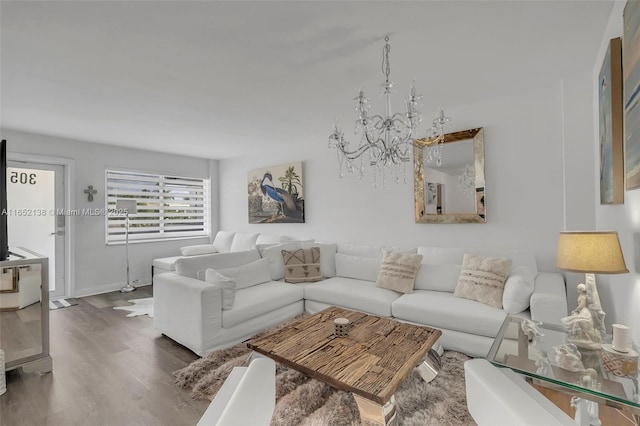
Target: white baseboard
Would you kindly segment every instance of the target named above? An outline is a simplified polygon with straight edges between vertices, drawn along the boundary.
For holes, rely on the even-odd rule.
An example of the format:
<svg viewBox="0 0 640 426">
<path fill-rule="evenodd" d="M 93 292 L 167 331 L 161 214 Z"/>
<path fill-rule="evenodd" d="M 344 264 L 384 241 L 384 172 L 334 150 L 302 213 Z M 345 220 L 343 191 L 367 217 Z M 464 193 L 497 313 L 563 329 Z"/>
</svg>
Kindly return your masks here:
<svg viewBox="0 0 640 426">
<path fill-rule="evenodd" d="M 103 286 L 98 287 L 94 287 L 83 289 L 77 289 L 74 295 L 69 297 L 76 297 L 74 298 L 85 297 L 95 295 L 102 294 L 119 290 L 127 284 L 123 282 L 121 283 L 115 283 Z M 151 283 L 136 283 L 134 286 L 137 288 L 151 285 Z"/>
</svg>

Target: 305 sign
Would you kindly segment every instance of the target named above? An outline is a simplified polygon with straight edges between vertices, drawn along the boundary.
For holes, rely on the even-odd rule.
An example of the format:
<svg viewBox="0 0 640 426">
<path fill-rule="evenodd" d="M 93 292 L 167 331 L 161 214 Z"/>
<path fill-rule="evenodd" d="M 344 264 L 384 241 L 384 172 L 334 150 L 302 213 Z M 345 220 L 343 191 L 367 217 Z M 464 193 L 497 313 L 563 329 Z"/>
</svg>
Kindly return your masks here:
<svg viewBox="0 0 640 426">
<path fill-rule="evenodd" d="M 9 179 L 11 183 L 15 183 L 35 185 L 36 183 L 36 174 L 34 173 L 19 172 L 13 171 L 10 175 Z"/>
</svg>

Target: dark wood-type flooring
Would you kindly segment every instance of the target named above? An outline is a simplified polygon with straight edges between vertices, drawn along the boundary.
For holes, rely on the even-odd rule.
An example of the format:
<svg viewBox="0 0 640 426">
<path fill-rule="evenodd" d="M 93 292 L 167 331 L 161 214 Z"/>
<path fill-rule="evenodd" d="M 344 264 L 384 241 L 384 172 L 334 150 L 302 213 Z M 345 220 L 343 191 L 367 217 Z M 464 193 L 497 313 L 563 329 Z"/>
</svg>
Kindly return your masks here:
<svg viewBox="0 0 640 426">
<path fill-rule="evenodd" d="M 147 286 L 128 294 L 116 292 L 80 298 L 76 306 L 50 311 L 51 354 L 53 359 L 53 372 L 41 375 L 36 373 L 25 374 L 18 370 L 7 372 L 7 392 L 0 397 L 0 425 L 195 425 L 208 406 L 208 402 L 191 400 L 190 390 L 181 390 L 174 383 L 172 372 L 187 365 L 197 358 L 191 351 L 163 336 L 153 326 L 153 319 L 147 316 L 127 318 L 128 311 L 112 310 L 114 306 L 130 305 L 126 300 L 152 297 L 152 286 Z"/>
<path fill-rule="evenodd" d="M 42 375 L 35 373 L 26 374 L 17 369 L 7 373 L 7 392 L 0 397 L 0 426 L 25 425 L 80 425 L 84 426 L 103 425 L 195 425 L 208 406 L 208 402 L 191 400 L 189 390 L 181 390 L 174 383 L 172 372 L 187 365 L 198 357 L 192 352 L 159 333 L 153 326 L 153 319 L 147 316 L 127 318 L 128 311 L 112 310 L 114 306 L 130 305 L 126 300 L 152 297 L 152 286 L 147 286 L 128 294 L 114 292 L 77 299 L 78 305 L 50 312 L 51 353 L 54 367 L 53 372 Z M 600 405 L 602 425 L 632 425 L 628 418 L 631 414 Z M 569 396 L 555 391 L 538 388 L 549 399 L 569 414 L 573 415 Z"/>
</svg>

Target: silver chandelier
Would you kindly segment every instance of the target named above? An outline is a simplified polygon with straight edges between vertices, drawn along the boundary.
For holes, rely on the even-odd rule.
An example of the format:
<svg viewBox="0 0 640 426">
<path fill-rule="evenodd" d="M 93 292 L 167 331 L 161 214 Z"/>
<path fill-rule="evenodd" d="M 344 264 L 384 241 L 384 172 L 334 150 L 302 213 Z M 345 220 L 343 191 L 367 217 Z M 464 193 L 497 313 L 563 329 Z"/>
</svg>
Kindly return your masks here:
<svg viewBox="0 0 640 426">
<path fill-rule="evenodd" d="M 364 176 L 365 166 L 364 154 L 368 153 L 368 163 L 373 169 L 374 184 L 376 187 L 378 174 L 382 176 L 383 185 L 386 185 L 386 170 L 391 168 L 391 173 L 396 182 L 400 182 L 401 176 L 406 184 L 407 180 L 405 164 L 410 161 L 413 141 L 412 136 L 417 126 L 421 123 L 422 107 L 420 101 L 422 97 L 417 92 L 413 84 L 405 101 L 406 110 L 402 113 L 392 113 L 391 102 L 391 94 L 395 84 L 389 80 L 390 70 L 389 54 L 390 50 L 389 37 L 386 36 L 383 50 L 382 71 L 385 77 L 385 81 L 382 85 L 382 95 L 385 99 L 385 115 L 369 115 L 370 102 L 361 89 L 356 98 L 356 111 L 358 115 L 355 124 L 355 134 L 361 134 L 360 144 L 355 150 L 351 150 L 341 128 L 334 124 L 334 131 L 329 137 L 329 148 L 335 148 L 338 154 L 339 170 L 339 177 L 342 178 L 344 169 L 351 173 L 357 173 L 358 177 Z M 436 133 L 435 125 L 437 120 L 434 120 L 434 127 L 430 128 L 430 133 Z M 354 165 L 355 159 L 360 159 L 360 165 Z M 442 122 L 437 130 L 442 135 Z"/>
</svg>

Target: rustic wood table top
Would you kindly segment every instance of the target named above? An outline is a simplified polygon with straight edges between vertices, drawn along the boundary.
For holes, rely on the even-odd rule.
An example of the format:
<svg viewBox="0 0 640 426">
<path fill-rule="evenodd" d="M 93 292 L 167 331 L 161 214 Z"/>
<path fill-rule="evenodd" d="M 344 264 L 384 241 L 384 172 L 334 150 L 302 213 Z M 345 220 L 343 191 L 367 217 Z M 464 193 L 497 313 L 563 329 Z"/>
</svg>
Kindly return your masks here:
<svg viewBox="0 0 640 426">
<path fill-rule="evenodd" d="M 311 316 L 296 321 L 269 335 L 251 340 L 247 343 L 249 348 L 287 366 L 342 390 L 349 391 L 382 405 L 388 401 L 413 368 L 417 366 L 425 355 L 442 334 L 440 330 L 428 327 L 402 323 L 393 319 L 379 317 L 335 307 L 331 307 Z M 348 318 L 353 325 L 347 337 L 334 337 L 334 318 Z"/>
</svg>

